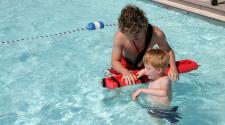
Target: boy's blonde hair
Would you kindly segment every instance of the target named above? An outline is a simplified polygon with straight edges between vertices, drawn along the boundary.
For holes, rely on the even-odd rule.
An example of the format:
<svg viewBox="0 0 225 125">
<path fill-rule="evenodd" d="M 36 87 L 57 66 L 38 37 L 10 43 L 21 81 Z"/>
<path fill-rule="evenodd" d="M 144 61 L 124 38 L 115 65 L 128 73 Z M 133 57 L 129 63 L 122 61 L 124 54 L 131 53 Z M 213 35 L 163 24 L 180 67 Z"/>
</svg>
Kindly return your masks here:
<svg viewBox="0 0 225 125">
<path fill-rule="evenodd" d="M 166 51 L 164 51 L 160 49 L 149 49 L 145 54 L 143 58 L 143 63 L 146 65 L 150 65 L 155 68 L 157 69 L 162 68 L 163 70 L 168 66 L 169 60 L 169 56 Z"/>
</svg>

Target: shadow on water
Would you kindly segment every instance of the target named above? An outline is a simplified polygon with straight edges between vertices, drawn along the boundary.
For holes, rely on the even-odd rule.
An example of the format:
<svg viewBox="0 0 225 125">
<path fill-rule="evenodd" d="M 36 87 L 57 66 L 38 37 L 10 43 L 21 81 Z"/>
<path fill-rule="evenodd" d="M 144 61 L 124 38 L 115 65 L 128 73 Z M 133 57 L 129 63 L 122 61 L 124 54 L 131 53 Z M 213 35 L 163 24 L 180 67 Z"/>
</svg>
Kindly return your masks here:
<svg viewBox="0 0 225 125">
<path fill-rule="evenodd" d="M 182 118 L 181 114 L 178 111 L 178 106 L 169 106 L 168 109 L 161 109 L 157 107 L 152 106 L 150 103 L 145 100 L 143 96 L 140 96 L 138 99 L 137 104 L 145 110 L 147 111 L 150 116 L 156 118 L 166 120 L 171 123 L 175 123 L 179 122 Z M 115 89 L 111 90 L 106 90 L 104 91 L 107 96 L 103 98 L 102 103 L 108 107 L 112 107 L 110 108 L 120 105 L 124 105 L 128 104 L 131 100 L 131 93 L 133 92 L 129 91 L 131 90 L 124 92 L 119 89 Z"/>
<path fill-rule="evenodd" d="M 178 106 L 166 106 L 162 105 L 158 104 L 160 105 L 153 104 L 152 100 L 151 102 L 147 101 L 148 99 L 146 98 L 149 98 L 143 95 L 140 95 L 137 102 L 141 107 L 147 111 L 150 115 L 151 116 L 158 119 L 166 120 L 171 123 L 175 123 L 179 122 L 182 118 L 181 113 L 178 112 Z"/>
<path fill-rule="evenodd" d="M 114 89 L 110 90 L 106 89 L 104 92 L 105 97 L 104 97 L 102 101 L 104 105 L 105 104 L 107 106 L 113 106 L 119 104 L 117 103 L 122 104 L 127 104 L 131 101 L 131 97 L 130 94 L 131 96 L 131 91 L 123 92 L 120 88 L 118 89 Z"/>
</svg>

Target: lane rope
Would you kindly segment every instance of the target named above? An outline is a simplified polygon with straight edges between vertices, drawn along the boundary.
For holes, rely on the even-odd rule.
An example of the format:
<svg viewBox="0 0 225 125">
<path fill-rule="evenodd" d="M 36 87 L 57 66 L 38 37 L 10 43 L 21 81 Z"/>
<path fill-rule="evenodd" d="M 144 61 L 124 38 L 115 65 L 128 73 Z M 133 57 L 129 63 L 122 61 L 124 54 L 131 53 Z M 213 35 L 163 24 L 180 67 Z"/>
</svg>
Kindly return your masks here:
<svg viewBox="0 0 225 125">
<path fill-rule="evenodd" d="M 19 42 L 31 40 L 41 39 L 51 37 L 57 36 L 70 34 L 78 32 L 88 30 L 90 30 L 101 29 L 97 27 L 94 29 L 88 29 L 88 24 L 87 27 L 83 28 L 79 28 L 67 31 L 56 33 L 48 35 L 42 35 L 34 37 L 30 37 L 24 38 L 13 40 L 2 41 L 0 42 L 1 44 L 5 44 Z M 119 25 L 117 24 L 104 24 L 104 26 L 110 27 Z M 90 22 L 89 24 L 91 24 Z"/>
<path fill-rule="evenodd" d="M 101 29 L 105 27 L 110 27 L 117 26 L 119 25 L 114 23 L 104 24 L 103 22 L 99 21 L 95 22 L 91 22 L 90 24 L 89 22 L 87 26 L 83 28 L 79 28 L 75 29 L 62 32 L 52 34 L 48 35 L 42 35 L 34 37 L 20 38 L 22 39 L 11 40 L 1 41 L 0 44 L 6 44 L 18 42 L 33 40 L 47 38 L 49 37 L 60 36 L 74 33 L 87 30 L 92 30 Z M 160 20 L 165 18 L 169 18 L 167 17 L 160 17 L 156 19 L 153 20 Z"/>
</svg>

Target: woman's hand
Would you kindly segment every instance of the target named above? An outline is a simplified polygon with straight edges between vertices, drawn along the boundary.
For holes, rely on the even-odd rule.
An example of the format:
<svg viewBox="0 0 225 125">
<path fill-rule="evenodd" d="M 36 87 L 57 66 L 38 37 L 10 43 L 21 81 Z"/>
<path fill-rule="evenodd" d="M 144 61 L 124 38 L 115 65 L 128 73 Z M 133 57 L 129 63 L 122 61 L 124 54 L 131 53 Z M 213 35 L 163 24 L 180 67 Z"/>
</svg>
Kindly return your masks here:
<svg viewBox="0 0 225 125">
<path fill-rule="evenodd" d="M 174 68 L 171 67 L 168 73 L 169 78 L 172 80 L 179 80 L 179 74 L 177 68 L 174 67 Z"/>
<path fill-rule="evenodd" d="M 135 84 L 135 80 L 137 80 L 136 74 L 135 76 L 133 73 L 132 73 L 128 71 L 124 73 L 123 74 L 122 80 L 124 81 L 125 79 L 126 84 L 129 85 Z"/>
</svg>

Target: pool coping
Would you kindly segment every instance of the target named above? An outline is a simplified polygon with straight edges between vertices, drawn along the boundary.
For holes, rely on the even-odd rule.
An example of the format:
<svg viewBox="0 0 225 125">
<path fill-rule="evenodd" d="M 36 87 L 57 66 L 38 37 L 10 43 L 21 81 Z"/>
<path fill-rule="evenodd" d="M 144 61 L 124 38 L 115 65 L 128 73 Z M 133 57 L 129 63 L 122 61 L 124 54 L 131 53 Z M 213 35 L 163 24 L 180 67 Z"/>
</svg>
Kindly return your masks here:
<svg viewBox="0 0 225 125">
<path fill-rule="evenodd" d="M 211 7 L 203 6 L 205 5 L 196 4 L 192 2 L 189 2 L 181 0 L 152 0 L 152 1 L 165 5 L 173 7 L 184 10 L 190 12 L 204 16 L 215 19 L 221 21 L 225 22 L 225 11 L 219 9 L 215 9 Z"/>
</svg>

